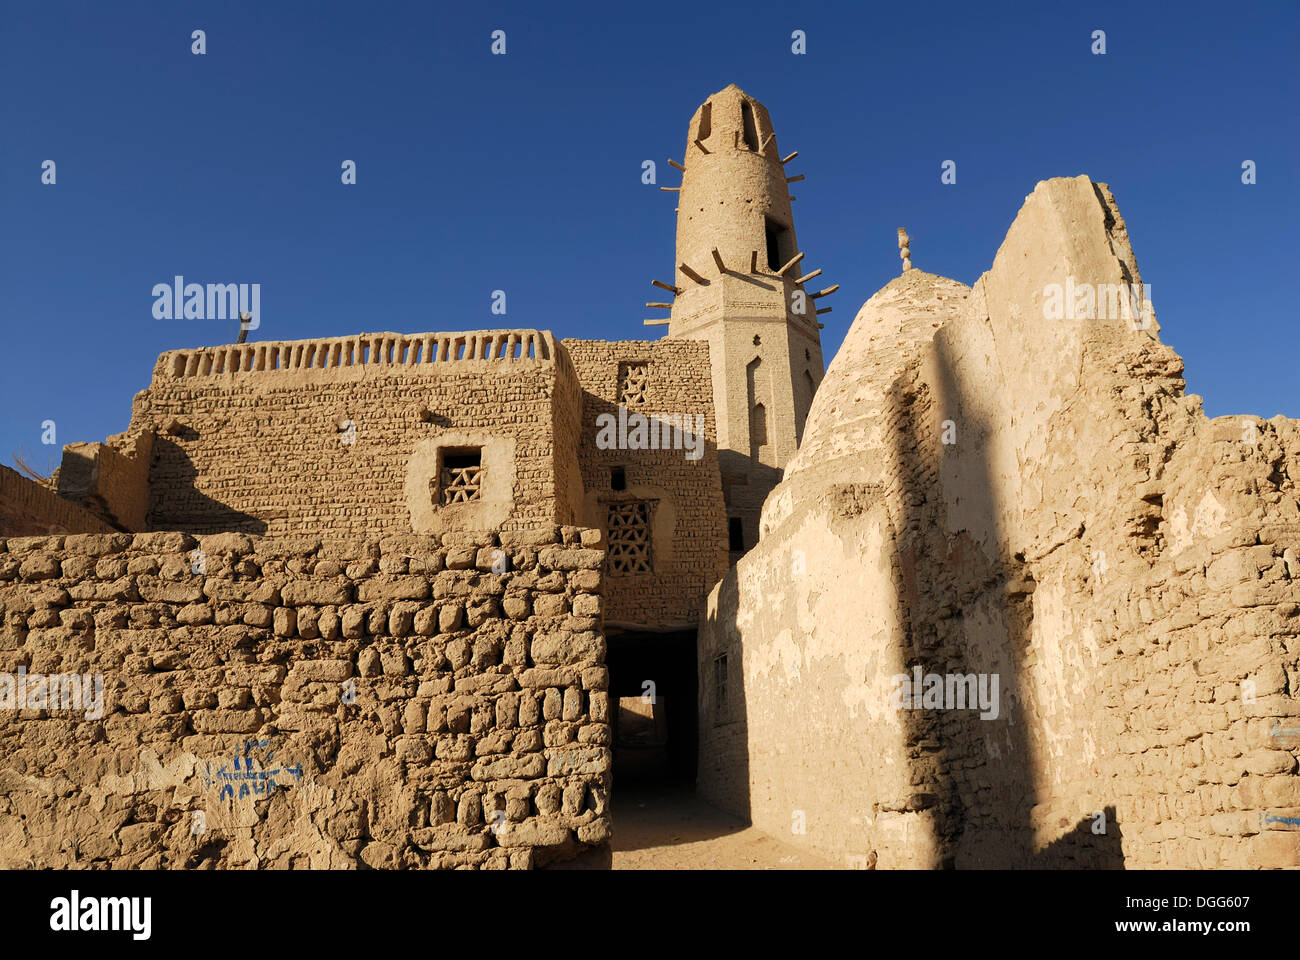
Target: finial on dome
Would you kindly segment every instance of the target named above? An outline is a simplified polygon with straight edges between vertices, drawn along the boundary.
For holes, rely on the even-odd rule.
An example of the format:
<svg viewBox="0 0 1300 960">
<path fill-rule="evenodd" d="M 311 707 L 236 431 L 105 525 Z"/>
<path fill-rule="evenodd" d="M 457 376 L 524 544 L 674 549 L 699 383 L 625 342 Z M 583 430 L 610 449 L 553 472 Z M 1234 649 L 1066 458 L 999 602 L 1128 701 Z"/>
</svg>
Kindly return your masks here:
<svg viewBox="0 0 1300 960">
<path fill-rule="evenodd" d="M 898 243 L 900 250 L 900 257 L 902 260 L 902 269 L 904 273 L 912 269 L 912 263 L 910 259 L 910 239 L 905 229 L 900 227 L 897 232 L 898 234 Z"/>
</svg>

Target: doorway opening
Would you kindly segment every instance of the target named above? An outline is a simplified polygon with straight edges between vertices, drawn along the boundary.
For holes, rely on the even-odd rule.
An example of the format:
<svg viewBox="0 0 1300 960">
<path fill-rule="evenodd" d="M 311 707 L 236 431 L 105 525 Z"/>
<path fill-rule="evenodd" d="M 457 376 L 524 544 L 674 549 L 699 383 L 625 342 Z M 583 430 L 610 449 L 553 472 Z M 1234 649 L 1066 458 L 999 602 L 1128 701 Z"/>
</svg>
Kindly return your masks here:
<svg viewBox="0 0 1300 960">
<path fill-rule="evenodd" d="M 696 634 L 695 630 L 666 633 L 627 632 L 609 635 L 607 650 L 614 787 L 639 783 L 674 784 L 691 788 L 695 783 L 698 749 Z"/>
</svg>

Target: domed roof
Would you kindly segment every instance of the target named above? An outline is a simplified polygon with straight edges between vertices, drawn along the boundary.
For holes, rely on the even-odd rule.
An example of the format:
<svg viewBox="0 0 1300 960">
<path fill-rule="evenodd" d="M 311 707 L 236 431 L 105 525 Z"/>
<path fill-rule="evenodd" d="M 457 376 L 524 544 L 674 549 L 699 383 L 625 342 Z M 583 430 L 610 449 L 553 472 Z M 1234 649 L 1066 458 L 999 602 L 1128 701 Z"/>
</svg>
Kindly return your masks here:
<svg viewBox="0 0 1300 960">
<path fill-rule="evenodd" d="M 786 481 L 799 472 L 849 454 L 860 453 L 878 443 L 882 406 L 896 376 L 922 353 L 921 345 L 931 340 L 938 327 L 961 316 L 972 289 L 956 281 L 912 268 L 879 290 L 861 307 L 817 391 L 809 412 L 798 453 L 785 470 Z"/>
</svg>

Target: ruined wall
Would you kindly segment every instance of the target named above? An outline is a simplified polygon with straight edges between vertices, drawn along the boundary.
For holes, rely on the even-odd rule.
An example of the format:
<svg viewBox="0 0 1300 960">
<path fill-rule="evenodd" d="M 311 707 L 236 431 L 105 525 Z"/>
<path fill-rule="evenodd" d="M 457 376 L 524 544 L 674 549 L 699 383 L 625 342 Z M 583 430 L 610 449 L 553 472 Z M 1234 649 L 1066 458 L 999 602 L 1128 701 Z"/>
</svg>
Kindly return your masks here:
<svg viewBox="0 0 1300 960">
<path fill-rule="evenodd" d="M 378 541 L 250 538 L 242 535 L 123 534 L 0 539 L 0 867 L 445 867 L 521 868 L 604 841 L 609 835 L 609 733 L 600 596 L 602 556 L 596 531 L 555 527 L 490 535 L 401 536 Z M 87 701 L 16 700 L 20 669 L 31 684 L 36 674 L 102 675 L 102 713 Z"/>
<path fill-rule="evenodd" d="M 1154 317 L 1047 317 L 1043 303 L 1048 285 L 1141 283 L 1123 221 L 1106 187 L 1076 178 L 1041 183 L 1016 220 L 992 267 L 972 289 L 915 270 L 890 284 L 864 306 L 814 403 L 804 447 L 764 509 L 765 538 L 712 597 L 699 648 L 703 685 L 717 655 L 727 654 L 735 700 L 702 716 L 701 790 L 710 798 L 850 866 L 1274 867 L 1300 865 L 1300 778 L 1295 774 L 1300 732 L 1300 509 L 1298 424 L 1279 418 L 1203 418 L 1198 398 L 1185 396 L 1181 360 L 1159 341 Z M 938 700 L 905 709 L 892 678 L 914 672 L 999 682 L 994 712 Z"/>
<path fill-rule="evenodd" d="M 447 529 L 520 529 L 539 523 L 570 523 L 577 517 L 578 495 L 558 461 L 557 433 L 570 445 L 577 413 L 556 408 L 557 392 L 573 402 L 577 390 L 561 382 L 572 375 L 549 332 L 487 331 L 470 334 L 377 334 L 332 340 L 253 344 L 171 352 L 160 356 L 150 389 L 137 397 L 128 436 L 155 431 L 149 529 L 205 533 L 230 530 L 279 536 L 328 532 L 335 536 L 372 536 L 382 533 L 440 533 Z M 437 469 L 437 445 L 482 446 L 494 501 L 481 507 L 432 508 L 427 485 Z"/>
<path fill-rule="evenodd" d="M 583 396 L 579 458 L 586 495 L 582 524 L 607 531 L 610 503 L 631 500 L 654 500 L 653 572 L 619 575 L 611 571 L 606 583 L 606 620 L 612 625 L 666 629 L 694 627 L 703 608 L 703 597 L 726 569 L 726 520 L 718 464 L 708 349 L 705 344 L 682 341 L 625 341 L 617 342 L 566 340 L 564 345 L 574 363 Z M 620 403 L 620 364 L 646 364 L 646 380 L 642 401 L 626 403 L 629 412 L 653 417 L 676 416 L 703 417 L 704 431 L 699 459 L 688 459 L 684 440 L 682 449 L 603 449 L 597 441 L 599 416 L 610 414 L 617 416 Z M 611 467 L 624 467 L 626 490 L 611 489 Z"/>
<path fill-rule="evenodd" d="M 145 531 L 150 500 L 148 479 L 152 460 L 153 432 L 145 431 L 136 435 L 122 452 L 107 443 L 76 443 L 65 445 L 58 475 L 58 493 L 60 497 L 82 506 L 102 518 L 116 530 Z"/>
<path fill-rule="evenodd" d="M 110 532 L 113 528 L 101 518 L 70 502 L 62 499 L 50 488 L 37 483 L 8 467 L 0 466 L 0 536 L 21 536 L 70 533 Z"/>
</svg>

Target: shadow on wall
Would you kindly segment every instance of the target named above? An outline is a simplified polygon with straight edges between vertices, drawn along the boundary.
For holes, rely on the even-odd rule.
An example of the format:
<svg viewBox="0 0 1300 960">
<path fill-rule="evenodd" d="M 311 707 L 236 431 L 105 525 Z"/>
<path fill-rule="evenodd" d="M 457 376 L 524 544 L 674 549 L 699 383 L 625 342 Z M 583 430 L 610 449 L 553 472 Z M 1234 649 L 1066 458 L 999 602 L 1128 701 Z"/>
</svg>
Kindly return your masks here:
<svg viewBox="0 0 1300 960">
<path fill-rule="evenodd" d="M 916 790 L 894 813 L 923 812 L 932 823 L 935 867 L 1027 867 L 1032 857 L 1031 811 L 1036 800 L 1020 684 L 1032 617 L 1024 572 L 1007 554 L 986 441 L 993 428 L 971 412 L 978 408 L 963 397 L 941 338 L 934 341 L 942 398 L 934 396 L 922 378 L 894 382 L 892 393 L 897 418 L 893 439 L 902 514 L 893 540 L 895 592 L 903 635 L 901 654 L 904 673 L 939 676 L 946 677 L 975 675 L 991 695 L 997 678 L 997 716 L 982 720 L 983 712 L 944 701 L 943 707 L 903 710 L 906 758 Z M 943 489 L 943 449 L 939 426 L 944 415 L 956 424 L 956 442 L 976 452 L 963 458 L 955 489 Z M 964 516 L 974 528 L 950 537 L 946 499 L 961 498 Z M 990 558 L 976 538 L 983 529 L 998 554 Z"/>
<path fill-rule="evenodd" d="M 817 493 L 819 519 L 847 544 L 857 537 L 856 518 L 888 501 L 891 531 L 886 532 L 882 554 L 860 558 L 846 586 L 816 585 L 804 600 L 821 616 L 852 604 L 819 591 L 867 588 L 873 559 L 888 565 L 887 584 L 869 604 L 895 606 L 880 618 L 897 626 L 872 670 L 975 679 L 975 690 L 995 694 L 996 711 L 945 701 L 956 685 L 941 684 L 944 700 L 901 711 L 903 777 L 884 776 L 890 756 L 845 757 L 864 779 L 861 790 L 813 786 L 829 815 L 853 819 L 859 797 L 876 794 L 874 809 L 861 810 L 863 837 L 875 846 L 821 850 L 825 856 L 944 868 L 1123 868 L 1121 837 L 1113 804 L 1045 822 L 1050 797 L 1039 796 L 1050 757 L 1039 756 L 1042 721 L 1033 711 L 1034 572 L 1003 529 L 993 442 L 1002 426 L 969 394 L 940 336 L 927 377 L 906 375 L 893 384 L 887 439 L 890 461 L 880 471 L 892 487 L 837 482 L 838 474 L 823 475 Z M 785 752 L 791 742 L 750 747 L 749 696 L 741 667 L 748 632 L 770 662 L 777 634 L 764 635 L 760 610 L 739 611 L 738 573 L 734 569 L 724 580 L 703 632 L 700 658 L 701 782 L 710 801 L 749 820 L 765 805 L 763 794 L 751 794 L 750 771 L 762 771 L 759 789 L 780 797 L 805 791 L 800 757 Z M 855 719 L 823 681 L 808 679 L 790 686 L 774 722 L 796 724 L 813 715 L 832 725 L 870 724 L 869 713 Z M 782 582 L 780 530 L 748 575 Z M 944 419 L 956 424 L 956 446 L 942 445 Z M 880 789 L 870 781 L 873 769 L 899 786 Z M 848 678 L 853 686 L 882 680 L 878 672 Z M 718 656 L 728 656 L 724 681 L 718 680 Z M 857 744 L 879 742 L 869 726 Z M 801 668 L 810 645 L 797 637 Z M 782 824 L 771 820 L 759 826 L 777 832 Z"/>
<path fill-rule="evenodd" d="M 718 451 L 719 466 L 729 497 L 728 512 L 730 517 L 739 517 L 744 521 L 743 534 L 744 549 L 740 551 L 730 549 L 730 562 L 733 566 L 744 553 L 758 543 L 762 507 L 766 497 L 782 480 L 784 470 L 763 463 L 759 458 L 726 449 Z"/>
<path fill-rule="evenodd" d="M 918 792 L 905 801 L 912 810 L 932 810 L 937 866 L 969 868 L 1123 867 L 1123 858 L 1113 805 L 1102 812 L 1105 818 L 1084 817 L 1071 832 L 1037 850 L 1034 808 L 1038 802 L 1035 745 L 1029 738 L 1037 718 L 1027 713 L 1030 645 L 1032 641 L 1034 572 L 1021 555 L 1014 553 L 1002 524 L 990 440 L 998 426 L 985 421 L 955 374 L 944 336 L 933 341 L 941 404 L 921 378 L 894 384 L 895 409 L 901 413 L 894 439 L 902 489 L 902 525 L 894 540 L 896 588 L 905 635 L 905 670 L 924 674 L 975 676 L 987 691 L 997 679 L 997 716 L 985 719 L 977 709 L 915 709 L 904 712 L 907 758 Z M 969 445 L 959 458 L 959 472 L 942 477 L 942 417 L 953 420 L 956 444 Z M 955 498 L 962 503 L 961 517 L 971 528 L 949 535 L 948 503 Z M 975 537 L 982 530 L 995 555 L 990 557 Z M 1093 833 L 1093 824 L 1104 824 L 1104 832 Z"/>
<path fill-rule="evenodd" d="M 260 535 L 267 531 L 267 523 L 263 520 L 235 509 L 200 492 L 195 485 L 198 471 L 186 452 L 172 439 L 160 435 L 154 444 L 153 461 L 150 472 L 150 504 L 147 522 L 149 530 L 172 530 L 197 535 L 232 532 Z"/>
<path fill-rule="evenodd" d="M 733 565 L 717 590 L 717 608 L 707 612 L 707 628 L 700 632 L 701 648 L 699 674 L 698 713 L 701 743 L 708 746 L 700 752 L 697 781 L 704 785 L 701 793 L 709 802 L 749 823 L 753 821 L 750 784 L 748 697 L 746 692 L 743 662 L 744 635 L 738 619 L 739 588 L 737 570 Z"/>
<path fill-rule="evenodd" d="M 1071 830 L 1036 852 L 1032 866 L 1038 868 L 1124 869 L 1125 863 L 1122 847 L 1122 833 L 1116 818 L 1116 808 L 1112 805 L 1079 820 Z M 1069 822 L 1063 821 L 1057 825 L 1064 828 Z M 1104 833 L 1098 833 L 1099 828 L 1104 829 Z"/>
</svg>

